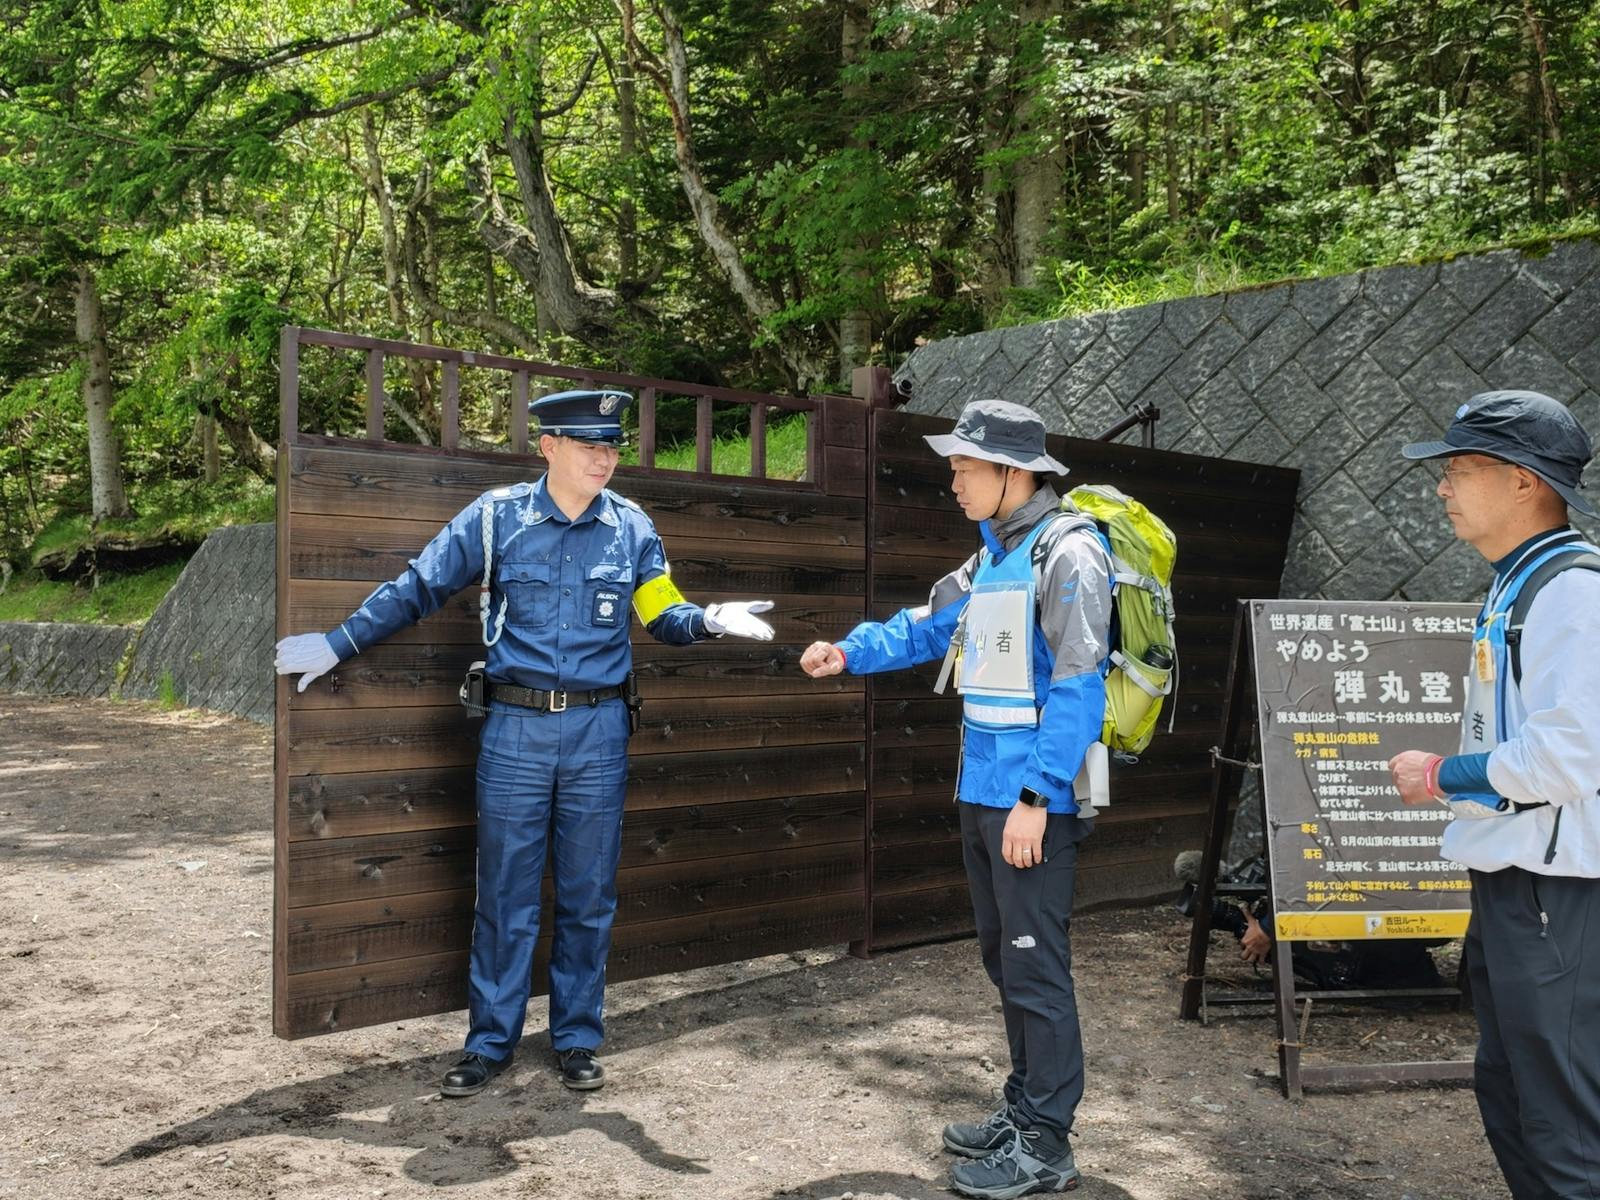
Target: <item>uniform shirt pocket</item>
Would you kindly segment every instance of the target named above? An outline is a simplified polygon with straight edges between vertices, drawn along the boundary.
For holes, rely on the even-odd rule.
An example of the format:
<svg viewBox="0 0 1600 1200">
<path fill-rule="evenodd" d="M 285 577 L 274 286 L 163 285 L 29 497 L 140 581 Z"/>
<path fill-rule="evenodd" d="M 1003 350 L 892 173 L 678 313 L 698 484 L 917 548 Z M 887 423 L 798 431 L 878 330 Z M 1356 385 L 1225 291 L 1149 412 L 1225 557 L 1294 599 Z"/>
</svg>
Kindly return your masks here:
<svg viewBox="0 0 1600 1200">
<path fill-rule="evenodd" d="M 556 606 L 551 564 L 544 562 L 518 562 L 503 564 L 498 573 L 498 588 L 508 601 L 508 621 L 526 627 L 542 626 L 550 621 Z"/>
<path fill-rule="evenodd" d="M 600 563 L 588 566 L 585 593 L 584 623 L 596 628 L 626 627 L 633 588 L 633 568 L 630 564 Z"/>
</svg>

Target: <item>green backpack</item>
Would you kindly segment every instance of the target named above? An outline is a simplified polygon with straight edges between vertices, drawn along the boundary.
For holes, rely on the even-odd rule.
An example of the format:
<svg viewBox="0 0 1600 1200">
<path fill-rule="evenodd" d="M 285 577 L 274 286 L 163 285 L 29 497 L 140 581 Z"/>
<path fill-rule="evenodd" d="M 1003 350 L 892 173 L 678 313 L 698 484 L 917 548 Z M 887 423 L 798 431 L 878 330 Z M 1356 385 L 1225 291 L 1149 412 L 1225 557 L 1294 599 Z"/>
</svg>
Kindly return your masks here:
<svg viewBox="0 0 1600 1200">
<path fill-rule="evenodd" d="M 1169 527 L 1142 504 L 1110 485 L 1083 485 L 1072 490 L 1064 501 L 1094 520 L 1111 545 L 1116 616 L 1115 639 L 1111 654 L 1112 668 L 1106 680 L 1107 705 L 1101 740 L 1121 758 L 1132 759 L 1150 744 L 1166 698 L 1172 693 L 1177 672 L 1171 583 L 1176 557 L 1176 539 Z"/>
</svg>

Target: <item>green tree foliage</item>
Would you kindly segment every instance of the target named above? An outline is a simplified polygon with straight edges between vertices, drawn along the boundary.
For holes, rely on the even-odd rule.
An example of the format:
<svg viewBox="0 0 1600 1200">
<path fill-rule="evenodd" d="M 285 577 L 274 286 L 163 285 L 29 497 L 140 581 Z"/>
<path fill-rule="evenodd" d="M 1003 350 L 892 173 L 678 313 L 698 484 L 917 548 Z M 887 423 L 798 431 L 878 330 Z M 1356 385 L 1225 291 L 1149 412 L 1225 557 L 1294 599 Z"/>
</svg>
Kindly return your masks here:
<svg viewBox="0 0 1600 1200">
<path fill-rule="evenodd" d="M 222 471 L 221 490 L 273 475 L 277 328 L 292 322 L 764 389 L 835 387 L 859 353 L 894 364 L 923 338 L 1262 279 L 1334 271 L 1596 228 L 1600 180 L 1600 2 L 1585 0 L 782 0 L 757 5 L 723 0 L 358 0 L 341 6 L 286 0 L 35 0 L 0 9 L 0 553 L 18 560 L 42 528 L 90 511 L 82 356 L 74 331 L 74 287 L 91 269 L 104 307 L 121 462 L 135 500 Z M 307 359 L 300 406 L 303 427 L 353 433 L 364 426 L 362 362 L 333 352 Z M 437 439 L 441 382 L 429 368 L 389 365 L 390 436 Z M 464 375 L 461 418 L 467 438 L 503 438 L 505 396 Z"/>
</svg>

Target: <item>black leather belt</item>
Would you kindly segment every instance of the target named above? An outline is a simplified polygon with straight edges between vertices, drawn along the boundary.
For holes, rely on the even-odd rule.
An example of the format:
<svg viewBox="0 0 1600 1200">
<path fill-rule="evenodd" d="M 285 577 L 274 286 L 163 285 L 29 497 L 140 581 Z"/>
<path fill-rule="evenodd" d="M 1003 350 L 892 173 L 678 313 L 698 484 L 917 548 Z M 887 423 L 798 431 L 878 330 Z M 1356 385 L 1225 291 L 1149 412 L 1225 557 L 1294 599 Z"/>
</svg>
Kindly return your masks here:
<svg viewBox="0 0 1600 1200">
<path fill-rule="evenodd" d="M 491 683 L 488 690 L 490 699 L 543 712 L 559 713 L 570 707 L 584 705 L 593 707 L 603 701 L 624 696 L 624 688 L 620 685 L 587 691 L 551 692 L 500 683 Z"/>
</svg>

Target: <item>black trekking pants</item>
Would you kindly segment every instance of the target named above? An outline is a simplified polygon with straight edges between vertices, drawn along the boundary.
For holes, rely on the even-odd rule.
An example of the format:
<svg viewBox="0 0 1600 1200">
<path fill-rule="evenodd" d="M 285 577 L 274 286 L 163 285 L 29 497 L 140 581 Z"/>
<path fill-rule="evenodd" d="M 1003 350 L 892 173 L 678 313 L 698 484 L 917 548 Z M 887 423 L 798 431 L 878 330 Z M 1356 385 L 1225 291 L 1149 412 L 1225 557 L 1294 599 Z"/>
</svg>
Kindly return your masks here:
<svg viewBox="0 0 1600 1200">
<path fill-rule="evenodd" d="M 1064 1142 L 1084 1089 L 1082 1041 L 1071 969 L 1070 922 L 1078 844 L 1093 825 L 1069 813 L 1048 816 L 1041 864 L 1023 870 L 1008 865 L 1001 856 L 1003 828 L 1011 810 L 959 802 L 966 867 L 983 965 L 1000 993 L 1012 1068 L 1003 1092 L 1020 1127 L 1041 1129 Z"/>
</svg>

